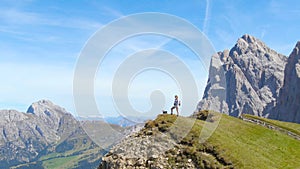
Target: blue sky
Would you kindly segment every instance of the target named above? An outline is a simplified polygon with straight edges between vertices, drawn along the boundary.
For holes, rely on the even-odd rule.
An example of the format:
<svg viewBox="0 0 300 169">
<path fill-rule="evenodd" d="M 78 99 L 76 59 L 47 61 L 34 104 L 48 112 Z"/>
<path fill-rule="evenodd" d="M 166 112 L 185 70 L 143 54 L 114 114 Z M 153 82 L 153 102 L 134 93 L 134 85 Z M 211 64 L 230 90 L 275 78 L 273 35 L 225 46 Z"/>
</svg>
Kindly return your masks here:
<svg viewBox="0 0 300 169">
<path fill-rule="evenodd" d="M 259 38 L 272 48 L 283 54 L 288 55 L 300 37 L 299 31 L 300 27 L 300 2 L 295 0 L 267 0 L 261 1 L 239 0 L 193 0 L 187 1 L 165 0 L 158 1 L 152 0 L 137 0 L 119 1 L 115 0 L 99 1 L 44 1 L 26 0 L 22 1 L 0 0 L 0 75 L 1 79 L 0 88 L 0 109 L 16 109 L 24 112 L 32 102 L 42 99 L 48 99 L 64 107 L 69 111 L 75 113 L 72 90 L 74 69 L 79 55 L 83 47 L 89 39 L 97 30 L 116 19 L 131 14 L 145 12 L 158 12 L 171 14 L 185 19 L 204 32 L 217 51 L 231 48 L 240 36 L 247 33 Z M 192 55 L 180 44 L 162 37 L 148 36 L 149 37 L 133 38 L 123 43 L 109 54 L 103 62 L 106 66 L 102 67 L 103 72 L 99 71 L 95 80 L 95 91 L 99 106 L 108 116 L 118 112 L 111 101 L 109 89 L 111 78 L 116 68 L 110 65 L 117 65 L 121 63 L 120 55 L 126 55 L 144 48 L 157 47 L 170 51 L 180 56 L 193 70 L 200 66 L 188 56 Z M 145 112 L 149 107 L 149 97 L 143 97 L 143 90 L 147 95 L 157 86 L 166 91 L 167 102 L 171 102 L 174 96 L 170 93 L 180 93 L 176 85 L 170 83 L 165 75 L 160 75 L 159 83 L 143 84 L 149 76 L 158 76 L 156 71 L 151 74 L 144 74 L 136 78 L 132 83 L 129 96 L 134 107 Z M 207 71 L 203 73 L 194 72 L 199 90 L 199 97 L 201 97 L 206 81 Z M 171 103 L 167 103 L 166 108 L 170 107 Z"/>
</svg>

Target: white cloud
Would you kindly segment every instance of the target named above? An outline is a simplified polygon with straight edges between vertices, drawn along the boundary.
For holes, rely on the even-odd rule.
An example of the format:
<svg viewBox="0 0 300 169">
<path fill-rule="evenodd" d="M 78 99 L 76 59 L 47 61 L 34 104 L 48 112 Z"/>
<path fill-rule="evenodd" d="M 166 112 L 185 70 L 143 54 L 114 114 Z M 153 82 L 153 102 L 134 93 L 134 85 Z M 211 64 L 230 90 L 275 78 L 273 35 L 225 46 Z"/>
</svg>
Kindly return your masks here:
<svg viewBox="0 0 300 169">
<path fill-rule="evenodd" d="M 5 31 L 10 32 L 14 32 L 12 31 L 11 31 L 11 27 L 15 29 L 18 28 L 22 31 L 22 27 L 19 26 L 21 25 L 28 26 L 32 27 L 33 26 L 43 25 L 50 26 L 62 27 L 78 29 L 83 29 L 94 30 L 98 29 L 104 25 L 98 21 L 97 21 L 82 17 L 78 17 L 74 16 L 72 17 L 66 16 L 60 15 L 62 16 L 57 16 L 48 14 L 44 14 L 35 12 L 28 12 L 24 11 L 21 9 L 13 8 L 9 8 L 11 9 L 1 9 L 0 12 L 0 19 L 2 23 L 10 26 L 5 29 Z"/>
<path fill-rule="evenodd" d="M 274 17 L 284 19 L 296 19 L 300 14 L 299 3 L 298 1 L 298 5 L 296 1 L 288 2 L 290 1 L 283 1 L 271 0 L 268 5 L 267 9 L 266 10 L 270 12 L 273 16 Z M 294 5 L 291 5 L 292 4 Z"/>
<path fill-rule="evenodd" d="M 106 13 L 111 16 L 119 18 L 125 16 L 119 11 L 114 9 L 107 6 L 100 8 Z"/>
<path fill-rule="evenodd" d="M 11 9 L 1 9 L 0 12 L 0 16 L 1 20 L 7 23 L 14 24 L 27 24 L 38 23 L 40 20 L 40 18 L 37 13 L 29 12 L 22 11 L 14 8 L 9 8 Z"/>
<path fill-rule="evenodd" d="M 204 33 L 208 33 L 209 28 L 210 12 L 211 12 L 210 9 L 210 0 L 206 0 L 206 5 L 205 14 L 203 26 L 203 31 Z"/>
<path fill-rule="evenodd" d="M 103 24 L 97 21 L 91 20 L 92 19 L 73 17 L 64 17 L 60 18 L 52 17 L 44 17 L 46 18 L 41 18 L 39 22 L 35 24 L 52 26 L 70 28 L 79 29 L 92 30 L 96 30 L 102 27 L 103 25 Z"/>
</svg>

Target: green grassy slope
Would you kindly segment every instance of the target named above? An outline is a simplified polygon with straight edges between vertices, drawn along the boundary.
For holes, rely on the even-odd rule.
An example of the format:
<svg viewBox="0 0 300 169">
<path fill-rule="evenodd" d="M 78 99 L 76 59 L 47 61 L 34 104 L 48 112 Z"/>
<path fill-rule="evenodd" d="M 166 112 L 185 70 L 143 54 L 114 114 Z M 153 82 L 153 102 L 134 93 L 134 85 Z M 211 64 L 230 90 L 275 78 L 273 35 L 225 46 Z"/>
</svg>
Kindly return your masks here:
<svg viewBox="0 0 300 169">
<path fill-rule="evenodd" d="M 93 145 L 89 143 L 84 143 L 79 140 L 77 140 L 76 147 L 75 147 L 71 150 L 59 153 L 54 151 L 54 152 L 42 156 L 37 160 L 31 163 L 22 164 L 17 166 L 11 167 L 14 168 L 18 169 L 33 168 L 37 168 L 58 169 L 66 169 L 87 168 L 96 168 L 101 161 L 101 157 L 106 153 L 99 147 Z M 80 146 L 78 145 L 83 144 Z"/>
<path fill-rule="evenodd" d="M 183 163 L 189 159 L 199 168 L 244 168 L 255 169 L 282 168 L 300 168 L 300 141 L 278 131 L 273 130 L 229 116 L 223 114 L 217 128 L 210 138 L 205 142 L 201 144 L 199 140 L 200 132 L 205 122 L 201 120 L 196 120 L 195 124 L 188 134 L 179 143 L 180 154 L 175 156 L 173 155 L 175 150 L 170 150 L 167 154 L 169 157 L 169 163 L 178 168 L 178 163 Z M 188 118 L 182 117 L 177 117 L 173 115 L 159 115 L 156 120 L 148 122 L 144 130 L 148 130 L 152 128 L 158 128 L 159 131 L 164 132 L 176 139 L 177 135 L 180 135 L 180 129 L 192 121 Z M 282 122 L 272 121 L 274 124 L 282 126 L 288 126 L 285 128 L 299 129 L 300 124 L 291 124 Z M 171 127 L 176 128 L 176 130 L 172 130 Z M 175 120 L 180 122 L 175 124 Z"/>
<path fill-rule="evenodd" d="M 11 167 L 17 169 L 36 168 L 59 169 L 68 169 L 91 168 L 96 168 L 99 164 L 101 162 L 101 158 L 106 152 L 92 141 L 83 130 L 79 129 L 77 131 L 61 140 L 54 145 L 50 146 L 45 152 L 46 153 L 41 154 L 39 158 L 33 162 L 29 163 L 21 164 L 17 166 Z"/>
<path fill-rule="evenodd" d="M 62 154 L 56 154 L 54 153 L 47 156 L 43 157 L 43 160 L 38 160 L 42 162 L 42 166 L 45 168 L 57 169 L 61 169 L 80 168 L 94 168 L 100 163 L 100 159 L 103 153 L 101 153 L 99 149 L 95 148 L 94 150 L 88 151 L 83 151 L 79 153 L 81 154 L 74 154 L 70 155 Z"/>
</svg>

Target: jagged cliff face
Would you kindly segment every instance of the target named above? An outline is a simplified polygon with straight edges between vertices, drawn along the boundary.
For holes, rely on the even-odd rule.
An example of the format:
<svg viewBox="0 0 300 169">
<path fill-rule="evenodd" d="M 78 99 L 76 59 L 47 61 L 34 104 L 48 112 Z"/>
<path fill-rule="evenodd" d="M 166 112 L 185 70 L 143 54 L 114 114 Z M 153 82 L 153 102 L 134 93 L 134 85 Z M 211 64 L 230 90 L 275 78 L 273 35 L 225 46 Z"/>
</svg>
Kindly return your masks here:
<svg viewBox="0 0 300 169">
<path fill-rule="evenodd" d="M 278 120 L 294 122 L 300 123 L 300 90 L 299 86 L 300 82 L 300 42 L 298 42 L 289 57 L 288 60 L 284 73 L 285 73 L 284 80 L 284 84 L 280 92 L 280 96 L 279 97 L 277 106 L 275 109 L 276 114 L 270 117 Z"/>
<path fill-rule="evenodd" d="M 196 111 L 208 109 L 228 114 L 234 116 L 238 116 L 243 113 L 251 114 L 255 115 L 268 117 L 272 113 L 273 109 L 276 105 L 280 90 L 283 85 L 284 79 L 284 69 L 288 59 L 283 55 L 279 54 L 265 45 L 263 42 L 249 35 L 245 35 L 239 39 L 236 45 L 229 51 L 220 52 L 212 57 L 210 69 L 209 73 L 209 77 L 203 98 L 199 103 Z"/>
</svg>

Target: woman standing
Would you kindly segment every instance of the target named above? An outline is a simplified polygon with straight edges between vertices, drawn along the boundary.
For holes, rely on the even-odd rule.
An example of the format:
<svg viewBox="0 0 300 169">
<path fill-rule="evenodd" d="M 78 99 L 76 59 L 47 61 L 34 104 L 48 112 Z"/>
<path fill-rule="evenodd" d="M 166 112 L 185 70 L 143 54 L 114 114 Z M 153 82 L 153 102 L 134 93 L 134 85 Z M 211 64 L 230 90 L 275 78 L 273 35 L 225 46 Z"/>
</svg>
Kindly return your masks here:
<svg viewBox="0 0 300 169">
<path fill-rule="evenodd" d="M 178 108 L 181 104 L 179 100 L 177 95 L 175 95 L 175 98 L 173 107 L 171 109 L 171 116 L 173 113 L 173 109 L 176 108 L 177 116 L 179 116 L 179 113 Z"/>
</svg>

